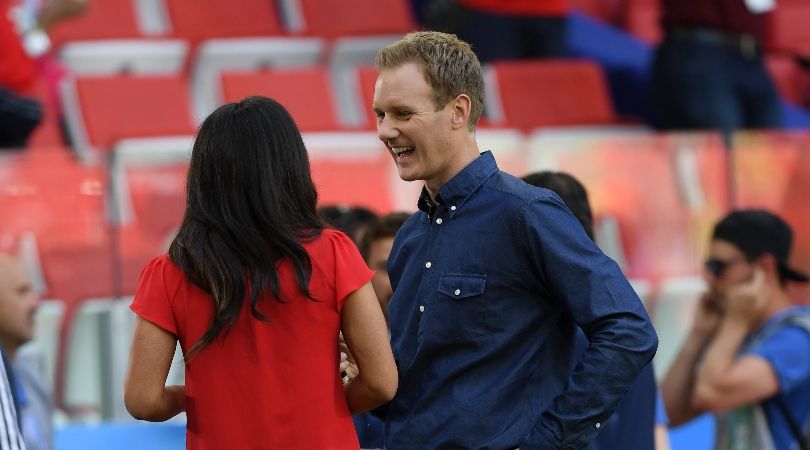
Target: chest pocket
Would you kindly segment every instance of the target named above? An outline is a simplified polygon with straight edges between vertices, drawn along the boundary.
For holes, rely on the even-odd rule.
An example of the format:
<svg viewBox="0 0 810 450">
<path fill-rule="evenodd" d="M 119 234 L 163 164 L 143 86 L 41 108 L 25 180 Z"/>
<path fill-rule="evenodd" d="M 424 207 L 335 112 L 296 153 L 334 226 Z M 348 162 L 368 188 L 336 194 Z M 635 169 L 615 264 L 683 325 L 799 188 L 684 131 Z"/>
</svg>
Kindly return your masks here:
<svg viewBox="0 0 810 450">
<path fill-rule="evenodd" d="M 425 322 L 425 329 L 428 333 L 427 339 L 437 339 L 444 342 L 461 342 L 481 339 L 487 336 L 486 323 L 487 310 L 485 302 L 486 276 L 475 274 L 454 274 L 450 273 L 440 275 L 434 302 L 430 305 L 431 311 L 426 311 Z"/>
</svg>

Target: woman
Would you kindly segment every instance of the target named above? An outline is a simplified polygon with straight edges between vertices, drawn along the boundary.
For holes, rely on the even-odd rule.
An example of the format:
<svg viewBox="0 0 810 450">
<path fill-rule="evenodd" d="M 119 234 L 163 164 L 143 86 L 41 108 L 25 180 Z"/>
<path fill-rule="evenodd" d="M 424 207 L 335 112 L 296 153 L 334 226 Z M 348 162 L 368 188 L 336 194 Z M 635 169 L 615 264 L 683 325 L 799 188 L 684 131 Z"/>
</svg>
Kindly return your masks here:
<svg viewBox="0 0 810 450">
<path fill-rule="evenodd" d="M 350 413 L 365 411 L 390 400 L 396 391 L 397 374 L 388 340 L 385 322 L 369 280 L 372 275 L 351 240 L 340 232 L 324 228 L 316 212 L 317 193 L 311 179 L 308 158 L 300 133 L 286 110 L 274 100 L 254 97 L 220 107 L 202 123 L 193 148 L 187 183 L 187 202 L 183 222 L 167 253 L 151 261 L 144 270 L 131 309 L 138 315 L 125 387 L 125 401 L 128 411 L 139 420 L 163 421 L 187 410 L 187 449 L 334 449 L 359 448 Z M 362 374 L 344 386 L 339 376 L 338 335 L 341 330 Z M 164 386 L 177 340 L 185 355 L 186 386 Z"/>
</svg>

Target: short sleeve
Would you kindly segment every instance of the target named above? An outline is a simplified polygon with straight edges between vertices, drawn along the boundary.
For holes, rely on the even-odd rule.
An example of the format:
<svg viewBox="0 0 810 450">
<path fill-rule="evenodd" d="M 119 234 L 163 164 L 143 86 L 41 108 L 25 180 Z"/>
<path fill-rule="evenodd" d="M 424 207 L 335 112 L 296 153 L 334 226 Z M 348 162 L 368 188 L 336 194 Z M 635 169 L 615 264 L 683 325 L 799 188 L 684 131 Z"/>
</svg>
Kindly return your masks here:
<svg viewBox="0 0 810 450">
<path fill-rule="evenodd" d="M 342 311 L 345 300 L 348 295 L 360 288 L 370 281 L 374 273 L 367 265 L 360 254 L 358 249 L 354 243 L 344 234 L 340 232 L 334 232 L 332 242 L 333 242 L 335 259 L 335 290 L 337 299 L 338 311 Z"/>
<path fill-rule="evenodd" d="M 789 394 L 794 389 L 804 384 L 810 377 L 810 358 L 806 357 L 810 354 L 810 333 L 797 326 L 786 326 L 769 337 L 751 352 L 767 360 L 775 372 L 779 382 L 781 392 Z"/>
<path fill-rule="evenodd" d="M 154 259 L 148 263 L 142 271 L 136 293 L 130 307 L 133 312 L 142 318 L 157 325 L 170 333 L 177 335 L 177 327 L 172 309 L 167 287 L 167 273 L 170 262 L 167 256 L 163 255 Z"/>
</svg>

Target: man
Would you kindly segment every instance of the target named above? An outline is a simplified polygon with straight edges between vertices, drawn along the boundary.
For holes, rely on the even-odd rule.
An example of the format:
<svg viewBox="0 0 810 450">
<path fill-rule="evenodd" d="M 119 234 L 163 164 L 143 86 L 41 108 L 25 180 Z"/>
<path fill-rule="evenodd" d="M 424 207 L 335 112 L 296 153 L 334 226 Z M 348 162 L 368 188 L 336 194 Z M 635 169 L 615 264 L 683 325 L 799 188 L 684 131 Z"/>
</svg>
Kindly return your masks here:
<svg viewBox="0 0 810 450">
<path fill-rule="evenodd" d="M 387 261 L 397 232 L 403 223 L 411 216 L 407 213 L 399 213 L 395 212 L 384 215 L 369 223 L 358 245 L 361 253 L 368 267 L 375 271 L 371 281 L 387 323 L 388 323 L 388 304 L 393 292 L 391 288 L 387 268 Z M 353 417 L 361 448 L 384 448 L 384 424 L 369 412 L 352 416 Z M 357 369 L 351 358 L 351 365 L 348 361 L 342 367 L 349 378 L 357 375 Z M 341 343 L 342 353 L 348 357 L 349 353 L 345 343 Z"/>
<path fill-rule="evenodd" d="M 781 218 L 764 210 L 741 210 L 730 213 L 715 226 L 705 267 L 709 289 L 700 300 L 691 330 L 661 386 L 668 414 L 673 425 L 682 424 L 707 411 L 718 414 L 715 448 L 725 450 L 786 450 L 798 448 L 799 435 L 810 420 L 810 308 L 791 305 L 786 289 L 788 281 L 808 282 L 807 275 L 791 268 L 788 263 L 792 242 L 792 230 Z"/>
<path fill-rule="evenodd" d="M 663 410 L 657 389 L 653 367 L 650 362 L 641 372 L 597 437 L 586 450 L 666 450 L 670 448 L 665 418 L 662 425 L 656 415 Z M 593 216 L 586 189 L 576 178 L 565 172 L 542 171 L 526 175 L 522 179 L 529 184 L 548 189 L 559 195 L 580 223 L 590 239 L 594 239 L 593 224 Z M 577 335 L 577 354 L 587 348 L 588 342 L 583 332 L 579 329 Z"/>
<path fill-rule="evenodd" d="M 21 411 L 20 426 L 29 450 L 46 450 L 52 448 L 52 410 L 51 399 L 36 370 L 19 357 L 18 352 L 21 346 L 32 339 L 34 334 L 34 317 L 40 301 L 24 268 L 16 259 L 4 254 L 0 254 L 0 343 L 12 362 L 16 381 L 15 390 Z"/>
<path fill-rule="evenodd" d="M 661 0 L 662 20 L 665 36 L 655 55 L 652 78 L 655 104 L 660 125 L 664 129 L 717 129 L 727 134 L 737 129 L 746 128 L 778 128 L 782 123 L 779 95 L 764 63 L 763 52 L 767 15 L 779 2 L 772 0 Z"/>
<path fill-rule="evenodd" d="M 359 243 L 359 249 L 366 263 L 375 273 L 371 281 L 387 323 L 388 323 L 388 304 L 393 294 L 387 269 L 387 261 L 392 248 L 394 239 L 400 227 L 411 215 L 400 211 L 382 216 L 370 224 Z"/>
<path fill-rule="evenodd" d="M 387 265 L 394 293 L 388 306 L 392 344 L 399 371 L 399 390 L 386 409 L 386 449 L 408 449 L 465 448 L 582 449 L 592 440 L 639 372 L 653 357 L 658 341 L 643 307 L 616 264 L 599 251 L 558 196 L 499 171 L 491 152 L 479 153 L 473 130 L 483 108 L 483 83 L 480 64 L 469 46 L 450 34 L 418 31 L 382 49 L 377 56 L 378 75 L 373 102 L 379 137 L 388 149 L 403 181 L 424 180 L 417 212 L 399 230 Z M 591 343 L 574 369 L 570 367 L 577 324 L 584 330 Z"/>
</svg>

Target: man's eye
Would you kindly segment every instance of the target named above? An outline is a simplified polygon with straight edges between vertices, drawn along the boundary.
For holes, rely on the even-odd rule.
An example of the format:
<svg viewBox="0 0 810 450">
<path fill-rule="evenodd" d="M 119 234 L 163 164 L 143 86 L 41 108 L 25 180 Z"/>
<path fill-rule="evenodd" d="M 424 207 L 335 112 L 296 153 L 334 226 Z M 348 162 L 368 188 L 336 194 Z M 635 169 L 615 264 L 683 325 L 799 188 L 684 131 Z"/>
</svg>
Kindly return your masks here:
<svg viewBox="0 0 810 450">
<path fill-rule="evenodd" d="M 385 114 L 382 112 L 376 112 L 375 115 L 378 121 L 382 121 L 384 118 Z"/>
<path fill-rule="evenodd" d="M 411 114 L 410 112 L 406 111 L 397 111 L 396 115 L 397 115 L 398 118 L 406 118 L 410 116 Z"/>
</svg>

